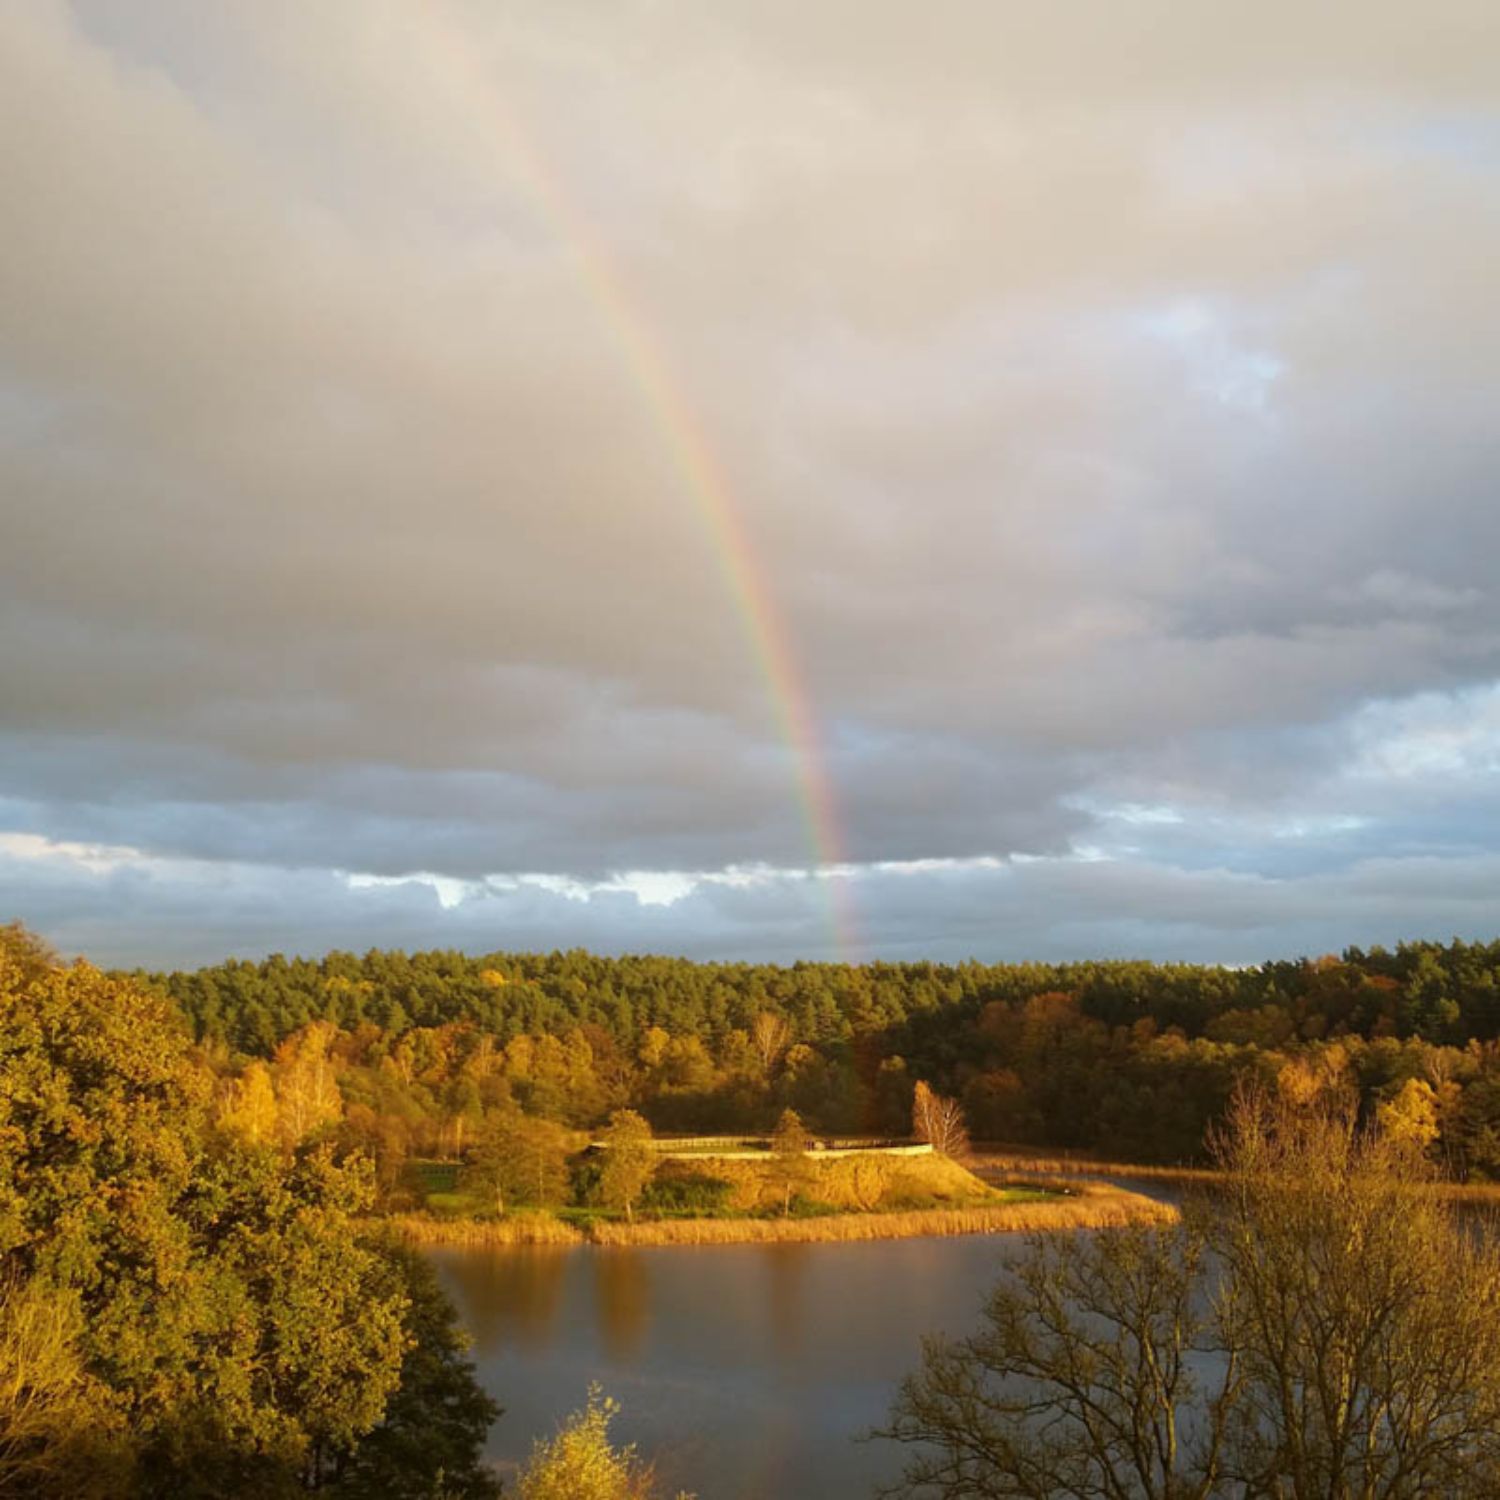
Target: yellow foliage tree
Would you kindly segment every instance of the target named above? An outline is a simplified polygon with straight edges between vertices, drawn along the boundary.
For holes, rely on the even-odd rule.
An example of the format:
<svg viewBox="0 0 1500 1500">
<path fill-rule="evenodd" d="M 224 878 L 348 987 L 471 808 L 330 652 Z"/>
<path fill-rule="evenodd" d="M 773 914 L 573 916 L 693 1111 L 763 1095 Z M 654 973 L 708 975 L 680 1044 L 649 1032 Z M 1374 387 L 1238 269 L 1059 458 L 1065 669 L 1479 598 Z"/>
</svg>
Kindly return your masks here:
<svg viewBox="0 0 1500 1500">
<path fill-rule="evenodd" d="M 1376 1113 L 1381 1132 L 1394 1144 L 1408 1147 L 1423 1154 L 1439 1136 L 1438 1099 L 1433 1087 L 1420 1079 L 1409 1079 L 1393 1098 L 1381 1104 Z"/>
<path fill-rule="evenodd" d="M 217 1114 L 217 1122 L 221 1128 L 254 1145 L 264 1144 L 275 1137 L 279 1120 L 278 1103 L 269 1068 L 264 1062 L 256 1060 L 247 1065 L 240 1077 L 230 1082 Z"/>
<path fill-rule="evenodd" d="M 292 1035 L 277 1048 L 275 1055 L 279 1129 L 284 1143 L 291 1145 L 305 1139 L 321 1127 L 342 1118 L 342 1099 L 329 1053 L 338 1030 L 329 1022 L 316 1022 Z"/>
<path fill-rule="evenodd" d="M 619 1410 L 618 1403 L 602 1394 L 598 1385 L 590 1385 L 586 1408 L 571 1415 L 553 1439 L 536 1441 L 529 1462 L 518 1477 L 519 1500 L 650 1500 L 659 1492 L 652 1466 L 639 1458 L 633 1445 L 615 1449 L 609 1441 L 609 1425 Z M 680 1494 L 676 1500 L 692 1500 L 691 1496 Z"/>
</svg>

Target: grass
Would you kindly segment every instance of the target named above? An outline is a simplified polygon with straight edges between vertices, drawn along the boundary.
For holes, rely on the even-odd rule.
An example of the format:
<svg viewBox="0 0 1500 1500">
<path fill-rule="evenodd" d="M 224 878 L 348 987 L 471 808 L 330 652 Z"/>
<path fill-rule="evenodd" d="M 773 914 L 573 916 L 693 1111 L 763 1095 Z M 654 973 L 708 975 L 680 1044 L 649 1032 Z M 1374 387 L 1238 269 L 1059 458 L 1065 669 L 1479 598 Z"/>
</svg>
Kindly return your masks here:
<svg viewBox="0 0 1500 1500">
<path fill-rule="evenodd" d="M 797 1188 L 798 1195 L 837 1213 L 869 1213 L 958 1207 L 989 1196 L 992 1190 L 957 1163 L 936 1155 L 901 1156 L 875 1150 L 830 1158 L 811 1154 L 804 1158 L 805 1181 Z M 688 1176 L 708 1176 L 727 1185 L 723 1207 L 734 1217 L 780 1211 L 785 1199 L 784 1188 L 775 1181 L 775 1161 L 768 1155 L 763 1159 L 719 1158 L 710 1163 L 701 1158 L 666 1159 L 658 1169 L 657 1180 L 665 1185 Z"/>
<path fill-rule="evenodd" d="M 426 1206 L 428 1211 L 438 1216 L 449 1217 L 477 1216 L 483 1214 L 485 1207 L 478 1195 L 461 1191 L 433 1191 L 426 1194 Z"/>
</svg>

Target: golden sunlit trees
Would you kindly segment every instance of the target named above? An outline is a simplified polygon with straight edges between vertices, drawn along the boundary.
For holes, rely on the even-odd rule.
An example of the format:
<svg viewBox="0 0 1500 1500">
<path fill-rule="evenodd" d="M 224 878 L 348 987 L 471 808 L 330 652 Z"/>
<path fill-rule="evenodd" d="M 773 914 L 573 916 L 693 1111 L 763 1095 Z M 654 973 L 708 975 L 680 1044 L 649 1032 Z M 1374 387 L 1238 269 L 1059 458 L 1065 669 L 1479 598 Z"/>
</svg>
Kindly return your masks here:
<svg viewBox="0 0 1500 1500">
<path fill-rule="evenodd" d="M 480 1131 L 458 1178 L 463 1186 L 480 1193 L 491 1202 L 497 1215 L 522 1204 L 540 1207 L 552 1207 L 566 1200 L 569 1183 L 567 1160 L 569 1144 L 567 1131 L 555 1122 L 527 1116 L 512 1106 L 493 1112 Z"/>
<path fill-rule="evenodd" d="M 620 1407 L 594 1384 L 589 1390 L 586 1408 L 571 1415 L 553 1438 L 538 1440 L 518 1479 L 519 1500 L 651 1500 L 660 1493 L 652 1466 L 638 1457 L 633 1444 L 619 1449 L 610 1443 L 609 1428 Z M 692 1500 L 692 1496 L 679 1495 L 676 1500 Z"/>
<path fill-rule="evenodd" d="M 124 1411 L 111 1391 L 87 1371 L 80 1350 L 83 1328 L 76 1297 L 50 1284 L 13 1278 L 0 1289 L 0 1496 L 68 1495 L 77 1500 L 109 1500 L 128 1486 L 133 1463 L 124 1429 Z"/>
<path fill-rule="evenodd" d="M 239 1136 L 251 1145 L 266 1144 L 275 1139 L 279 1120 L 279 1107 L 269 1067 L 262 1061 L 252 1060 L 238 1077 L 228 1082 L 217 1113 L 217 1121 L 221 1128 Z"/>
<path fill-rule="evenodd" d="M 656 1163 L 650 1127 L 643 1117 L 631 1110 L 617 1110 L 611 1116 L 609 1126 L 603 1135 L 604 1154 L 599 1184 L 600 1195 L 607 1206 L 624 1212 L 632 1223 L 634 1206 L 653 1175 Z"/>
<path fill-rule="evenodd" d="M 1228 1174 L 1228 1189 L 1200 1211 L 1222 1271 L 1217 1314 L 1218 1341 L 1232 1352 L 1242 1374 L 1231 1457 L 1235 1475 L 1250 1491 L 1295 1500 L 1323 1497 L 1479 1496 L 1500 1493 L 1500 1262 L 1493 1239 L 1481 1239 L 1460 1222 L 1452 1205 L 1432 1189 L 1410 1135 L 1397 1139 L 1356 1128 L 1352 1102 L 1335 1094 L 1297 1108 L 1248 1089 L 1238 1093 L 1216 1138 L 1216 1155 Z"/>
<path fill-rule="evenodd" d="M 337 1036 L 337 1028 L 328 1022 L 316 1022 L 294 1034 L 278 1047 L 274 1055 L 279 1128 L 284 1141 L 289 1144 L 300 1142 L 324 1126 L 336 1122 L 342 1115 L 342 1097 L 337 1083 L 330 1049 Z"/>
<path fill-rule="evenodd" d="M 763 1076 L 769 1077 L 777 1063 L 791 1042 L 791 1028 L 784 1017 L 770 1012 L 762 1011 L 755 1016 L 750 1033 L 751 1042 Z"/>
<path fill-rule="evenodd" d="M 80 963 L 63 969 L 0 931 L 0 1494 L 146 1496 L 279 1495 L 324 1485 L 387 1414 L 415 1337 L 403 1280 L 357 1229 L 373 1195 L 365 1164 L 336 1162 L 330 1148 L 256 1144 L 212 1119 L 212 1082 L 158 995 Z"/>
<path fill-rule="evenodd" d="M 1389 1140 L 1408 1144 L 1419 1153 L 1424 1153 L 1437 1140 L 1440 1133 L 1437 1096 L 1431 1085 L 1420 1079 L 1408 1079 L 1399 1091 L 1389 1100 L 1381 1104 L 1377 1111 L 1377 1118 L 1382 1131 Z"/>
</svg>

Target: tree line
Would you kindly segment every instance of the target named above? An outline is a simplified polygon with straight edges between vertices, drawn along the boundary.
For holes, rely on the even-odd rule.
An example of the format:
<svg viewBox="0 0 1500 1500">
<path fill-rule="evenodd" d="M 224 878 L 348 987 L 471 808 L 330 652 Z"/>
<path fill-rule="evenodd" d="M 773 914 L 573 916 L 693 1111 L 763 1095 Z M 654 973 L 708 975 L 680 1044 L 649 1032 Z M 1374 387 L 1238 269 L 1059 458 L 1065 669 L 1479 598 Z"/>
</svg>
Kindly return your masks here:
<svg viewBox="0 0 1500 1500">
<path fill-rule="evenodd" d="M 768 1132 L 783 1110 L 794 1109 L 815 1133 L 905 1133 L 919 1081 L 958 1101 L 976 1140 L 1098 1150 L 1145 1161 L 1195 1161 L 1239 1079 L 1273 1079 L 1285 1068 L 1350 1071 L 1364 1118 L 1395 1109 L 1456 1177 L 1500 1178 L 1500 944 L 1410 944 L 1241 969 L 1135 962 L 1044 964 L 701 964 L 660 957 L 604 958 L 588 954 L 333 953 L 320 960 L 233 961 L 192 972 L 130 976 L 169 1001 L 232 1097 L 229 1107 L 251 1137 L 299 1138 L 334 1127 L 375 1159 L 383 1188 L 393 1191 L 410 1156 L 463 1157 L 485 1120 L 508 1107 L 574 1129 L 592 1129 L 619 1108 L 637 1110 L 658 1132 Z"/>
</svg>

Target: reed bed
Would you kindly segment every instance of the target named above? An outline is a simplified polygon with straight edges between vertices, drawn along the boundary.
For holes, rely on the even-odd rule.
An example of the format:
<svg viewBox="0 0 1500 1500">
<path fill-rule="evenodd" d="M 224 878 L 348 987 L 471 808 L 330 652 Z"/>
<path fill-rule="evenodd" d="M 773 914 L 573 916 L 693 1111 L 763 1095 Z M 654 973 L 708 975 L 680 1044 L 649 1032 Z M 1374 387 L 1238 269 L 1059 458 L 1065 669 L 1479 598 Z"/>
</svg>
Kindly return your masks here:
<svg viewBox="0 0 1500 1500">
<path fill-rule="evenodd" d="M 1484 1182 L 1472 1182 L 1464 1183 L 1442 1182 L 1435 1185 L 1436 1191 L 1444 1198 L 1464 1206 L 1480 1207 L 1492 1210 L 1500 1210 L 1500 1183 Z"/>
<path fill-rule="evenodd" d="M 1080 1156 L 1039 1155 L 1017 1150 L 974 1150 L 966 1163 L 975 1174 L 1016 1173 L 1068 1178 L 1106 1176 L 1132 1178 L 1145 1181 L 1159 1181 L 1183 1185 L 1217 1182 L 1222 1174 L 1214 1168 L 1132 1163 Z"/>
<path fill-rule="evenodd" d="M 1185 1186 L 1221 1184 L 1227 1175 L 1216 1168 L 1150 1165 L 1100 1160 L 1079 1156 L 1032 1156 L 1016 1151 L 976 1151 L 966 1162 L 972 1173 L 993 1185 L 1035 1185 L 1040 1187 L 1077 1189 L 1100 1176 L 1172 1183 Z M 1426 1189 L 1449 1201 L 1465 1206 L 1500 1210 L 1500 1182 L 1454 1182 L 1439 1178 L 1426 1183 Z"/>
<path fill-rule="evenodd" d="M 586 1237 L 581 1229 L 548 1213 L 522 1213 L 505 1218 L 439 1217 L 422 1214 L 396 1215 L 382 1222 L 409 1243 L 420 1245 L 518 1246 L 527 1245 L 573 1246 L 583 1243 Z"/>
</svg>

